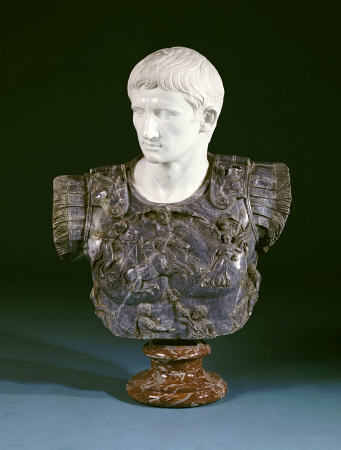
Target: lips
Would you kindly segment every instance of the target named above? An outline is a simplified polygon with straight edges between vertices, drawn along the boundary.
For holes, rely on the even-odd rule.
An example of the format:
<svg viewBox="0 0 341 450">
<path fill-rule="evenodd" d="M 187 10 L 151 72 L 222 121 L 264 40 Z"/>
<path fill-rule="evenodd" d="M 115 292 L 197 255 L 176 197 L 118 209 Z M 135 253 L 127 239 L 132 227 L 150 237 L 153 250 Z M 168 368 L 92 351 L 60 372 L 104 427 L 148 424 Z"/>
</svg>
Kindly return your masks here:
<svg viewBox="0 0 341 450">
<path fill-rule="evenodd" d="M 144 141 L 141 143 L 145 146 L 155 148 L 161 148 L 161 145 L 159 144 L 151 143 Z"/>
</svg>

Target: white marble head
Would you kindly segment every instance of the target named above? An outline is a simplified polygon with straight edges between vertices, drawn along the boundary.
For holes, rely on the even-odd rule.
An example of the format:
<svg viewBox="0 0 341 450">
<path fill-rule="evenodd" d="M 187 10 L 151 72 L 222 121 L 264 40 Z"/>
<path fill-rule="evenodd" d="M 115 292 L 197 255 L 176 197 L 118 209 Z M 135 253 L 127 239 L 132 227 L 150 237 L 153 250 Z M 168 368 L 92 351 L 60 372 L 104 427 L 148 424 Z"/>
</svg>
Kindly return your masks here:
<svg viewBox="0 0 341 450">
<path fill-rule="evenodd" d="M 128 95 L 131 101 L 132 90 L 142 88 L 149 89 L 160 88 L 166 91 L 180 92 L 191 106 L 195 112 L 200 112 L 205 115 L 215 115 L 212 119 L 214 125 L 210 130 L 212 135 L 223 104 L 224 94 L 224 87 L 220 76 L 218 72 L 208 59 L 196 51 L 185 47 L 172 47 L 158 50 L 147 56 L 138 63 L 131 72 L 128 82 Z"/>
<path fill-rule="evenodd" d="M 133 121 L 140 147 L 144 156 L 135 166 L 133 177 L 136 190 L 149 201 L 160 203 L 170 203 L 180 201 L 189 197 L 200 187 L 206 175 L 208 168 L 207 150 L 223 104 L 224 90 L 222 81 L 216 69 L 203 55 L 191 49 L 183 47 L 174 47 L 159 50 L 147 56 L 134 67 L 128 81 L 128 92 L 133 113 Z"/>
</svg>

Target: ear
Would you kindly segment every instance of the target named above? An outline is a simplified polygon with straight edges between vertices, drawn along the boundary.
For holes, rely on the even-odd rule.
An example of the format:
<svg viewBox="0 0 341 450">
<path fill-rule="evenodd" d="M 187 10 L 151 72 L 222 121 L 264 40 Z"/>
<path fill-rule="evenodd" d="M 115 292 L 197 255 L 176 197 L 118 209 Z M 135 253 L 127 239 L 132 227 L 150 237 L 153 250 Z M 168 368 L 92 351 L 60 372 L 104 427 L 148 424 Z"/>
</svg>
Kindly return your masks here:
<svg viewBox="0 0 341 450">
<path fill-rule="evenodd" d="M 216 109 L 212 107 L 207 107 L 204 111 L 200 128 L 200 132 L 205 133 L 212 133 L 216 125 L 217 119 L 218 117 L 218 113 Z"/>
</svg>

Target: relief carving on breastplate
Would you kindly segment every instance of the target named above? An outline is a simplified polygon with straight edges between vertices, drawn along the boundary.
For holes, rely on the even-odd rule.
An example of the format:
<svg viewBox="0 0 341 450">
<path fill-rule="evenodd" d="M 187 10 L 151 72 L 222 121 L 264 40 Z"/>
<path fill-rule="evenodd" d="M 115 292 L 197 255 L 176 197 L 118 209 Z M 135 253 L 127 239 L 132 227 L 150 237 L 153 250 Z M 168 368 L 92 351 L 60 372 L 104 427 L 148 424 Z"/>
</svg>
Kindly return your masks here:
<svg viewBox="0 0 341 450">
<path fill-rule="evenodd" d="M 115 295 L 121 293 L 120 301 L 126 297 L 136 296 L 141 301 L 148 301 L 151 296 L 156 302 L 173 279 L 177 281 L 177 285 L 218 286 L 224 287 L 229 286 L 231 273 L 239 270 L 244 263 L 241 253 L 245 256 L 246 243 L 244 241 L 244 231 L 242 227 L 238 227 L 233 219 L 224 218 L 215 225 L 210 223 L 205 219 L 192 213 L 174 210 L 170 211 L 166 208 L 153 209 L 137 213 L 130 218 L 126 217 L 119 220 L 107 231 L 101 233 L 102 239 L 101 249 L 98 256 L 93 262 L 93 273 L 99 285 L 108 290 L 115 290 Z"/>
<path fill-rule="evenodd" d="M 255 265 L 251 262 L 250 262 L 247 269 L 247 272 L 244 277 L 240 286 L 240 292 L 243 292 L 243 295 L 241 299 L 237 300 L 235 306 L 233 310 L 229 315 L 233 322 L 234 331 L 239 330 L 246 322 L 249 318 L 252 312 L 254 305 L 258 299 L 258 294 L 261 278 L 261 276 Z"/>
<path fill-rule="evenodd" d="M 221 242 L 217 248 L 210 266 L 208 270 L 203 270 L 201 273 L 203 279 L 201 286 L 227 287 L 231 286 L 231 283 L 240 277 L 240 274 L 244 274 L 247 269 L 248 239 L 249 228 L 244 226 L 241 220 L 236 220 L 227 215 L 220 217 L 216 223 L 217 229 L 219 230 Z"/>
<path fill-rule="evenodd" d="M 212 323 L 208 318 L 208 310 L 206 306 L 202 304 L 197 304 L 191 309 L 183 305 L 181 301 L 181 294 L 175 289 L 167 289 L 163 295 L 163 299 L 166 299 L 173 307 L 174 316 L 176 319 L 176 323 L 186 328 L 186 336 L 196 339 L 206 337 L 216 337 L 216 332 Z"/>
<path fill-rule="evenodd" d="M 142 303 L 138 305 L 137 314 L 135 324 L 136 329 L 135 332 L 136 337 L 142 338 L 149 336 L 151 332 L 158 333 L 169 333 L 175 331 L 173 324 L 167 317 L 155 317 L 152 311 L 152 305 L 148 303 Z"/>
</svg>

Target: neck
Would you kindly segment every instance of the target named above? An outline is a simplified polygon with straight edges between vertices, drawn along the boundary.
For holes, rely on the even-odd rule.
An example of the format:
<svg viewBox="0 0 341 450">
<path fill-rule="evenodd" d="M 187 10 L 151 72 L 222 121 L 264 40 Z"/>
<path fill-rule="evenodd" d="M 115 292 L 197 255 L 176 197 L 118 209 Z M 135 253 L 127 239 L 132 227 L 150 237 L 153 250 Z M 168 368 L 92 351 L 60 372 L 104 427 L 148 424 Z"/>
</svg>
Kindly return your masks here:
<svg viewBox="0 0 341 450">
<path fill-rule="evenodd" d="M 191 196 L 201 185 L 206 175 L 208 167 L 207 152 L 208 143 L 196 149 L 196 152 L 189 152 L 184 155 L 179 160 L 165 163 L 152 163 L 143 158 L 137 162 L 134 173 L 134 186 L 138 192 L 150 201 L 158 203 L 169 203 L 181 201 Z"/>
</svg>

